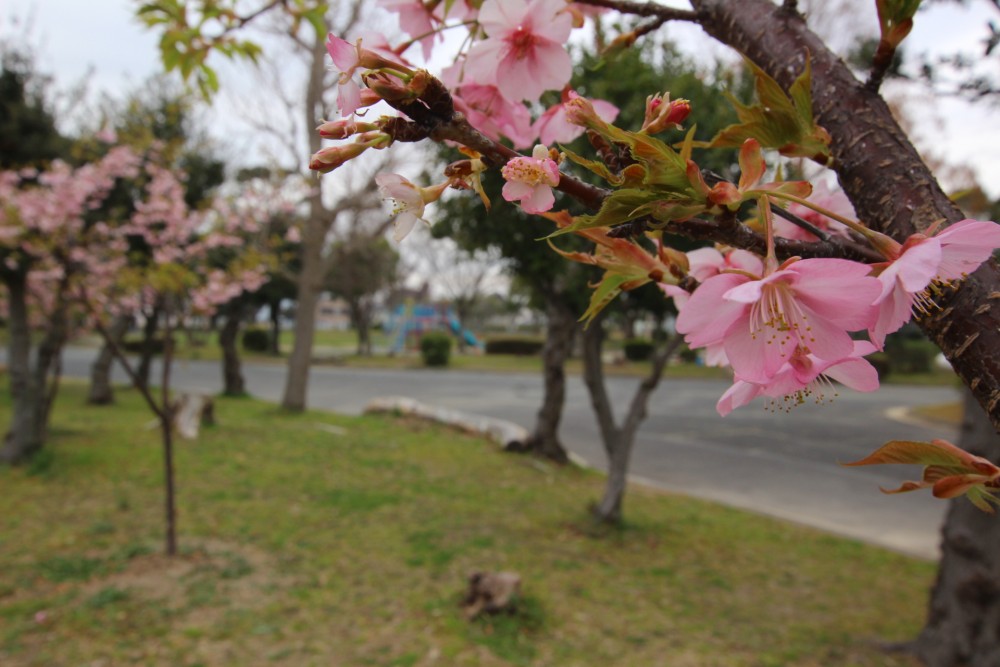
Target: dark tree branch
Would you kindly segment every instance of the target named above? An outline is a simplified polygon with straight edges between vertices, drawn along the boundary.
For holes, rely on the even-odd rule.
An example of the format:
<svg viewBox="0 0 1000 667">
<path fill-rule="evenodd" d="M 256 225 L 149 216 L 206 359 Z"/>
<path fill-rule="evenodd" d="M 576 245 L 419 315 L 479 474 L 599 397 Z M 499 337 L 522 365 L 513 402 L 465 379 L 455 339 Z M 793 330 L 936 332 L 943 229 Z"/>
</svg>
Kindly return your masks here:
<svg viewBox="0 0 1000 667">
<path fill-rule="evenodd" d="M 584 4 L 612 9 L 622 13 L 645 17 L 656 17 L 664 21 L 683 21 L 698 22 L 698 16 L 694 11 L 665 7 L 653 2 L 636 2 L 628 0 L 577 0 L 580 4 Z"/>
</svg>

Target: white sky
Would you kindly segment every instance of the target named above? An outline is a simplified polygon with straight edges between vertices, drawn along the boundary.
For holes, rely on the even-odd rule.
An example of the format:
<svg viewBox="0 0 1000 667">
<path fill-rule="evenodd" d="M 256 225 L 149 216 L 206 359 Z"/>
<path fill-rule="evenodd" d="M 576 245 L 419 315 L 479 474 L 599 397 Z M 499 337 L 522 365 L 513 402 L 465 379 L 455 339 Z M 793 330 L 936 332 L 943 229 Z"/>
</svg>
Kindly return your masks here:
<svg viewBox="0 0 1000 667">
<path fill-rule="evenodd" d="M 38 50 L 40 71 L 54 75 L 57 87 L 64 89 L 88 77 L 90 90 L 117 93 L 136 88 L 159 68 L 155 37 L 131 17 L 136 3 L 129 0 L 0 0 L 0 38 L 9 39 L 12 34 L 24 34 L 28 43 Z M 950 162 L 967 164 L 975 169 L 982 184 L 993 197 L 1000 197 L 1000 133 L 996 128 L 997 111 L 984 103 L 973 107 L 960 101 L 948 99 L 913 114 L 919 120 L 920 134 L 918 145 L 933 145 L 936 152 L 946 155 Z M 931 48 L 945 52 L 959 47 L 970 53 L 980 53 L 986 18 L 1000 18 L 981 0 L 966 8 L 949 4 L 918 14 L 914 30 L 906 44 L 914 54 Z M 226 131 L 220 113 L 215 112 L 216 133 L 221 136 Z M 15 25 L 11 17 L 17 17 L 21 23 Z"/>
</svg>

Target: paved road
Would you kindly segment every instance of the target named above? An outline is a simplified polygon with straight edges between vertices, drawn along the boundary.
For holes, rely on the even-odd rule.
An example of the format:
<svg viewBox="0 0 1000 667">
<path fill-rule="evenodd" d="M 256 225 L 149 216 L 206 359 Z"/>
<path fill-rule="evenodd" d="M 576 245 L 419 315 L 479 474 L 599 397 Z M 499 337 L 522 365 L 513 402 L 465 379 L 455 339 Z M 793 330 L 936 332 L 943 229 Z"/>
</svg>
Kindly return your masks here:
<svg viewBox="0 0 1000 667">
<path fill-rule="evenodd" d="M 714 411 L 714 403 L 728 385 L 722 381 L 664 381 L 650 401 L 650 415 L 638 433 L 631 473 L 660 487 L 791 520 L 927 558 L 937 556 L 938 530 L 947 505 L 925 493 L 885 496 L 877 488 L 897 486 L 913 469 L 885 466 L 862 469 L 844 469 L 837 462 L 858 459 L 889 439 L 955 438 L 954 430 L 900 422 L 888 416 L 893 409 L 958 400 L 956 389 L 886 386 L 874 395 L 843 392 L 827 405 L 802 405 L 788 414 L 770 414 L 755 403 L 721 419 Z M 311 374 L 310 406 L 350 414 L 359 414 L 370 399 L 380 396 L 408 396 L 428 404 L 506 419 L 530 427 L 542 393 L 541 379 L 538 375 L 425 370 L 365 370 L 315 366 Z M 578 378 L 571 378 L 561 434 L 566 446 L 596 467 L 604 468 L 605 460 L 584 386 Z M 177 362 L 174 379 L 178 388 L 216 393 L 222 385 L 218 362 L 181 362 Z M 257 364 L 244 369 L 251 393 L 266 400 L 278 401 L 284 388 L 285 366 Z M 67 376 L 86 376 L 94 351 L 74 348 L 67 351 L 63 369 Z M 630 378 L 609 378 L 609 393 L 622 415 L 638 381 Z"/>
</svg>

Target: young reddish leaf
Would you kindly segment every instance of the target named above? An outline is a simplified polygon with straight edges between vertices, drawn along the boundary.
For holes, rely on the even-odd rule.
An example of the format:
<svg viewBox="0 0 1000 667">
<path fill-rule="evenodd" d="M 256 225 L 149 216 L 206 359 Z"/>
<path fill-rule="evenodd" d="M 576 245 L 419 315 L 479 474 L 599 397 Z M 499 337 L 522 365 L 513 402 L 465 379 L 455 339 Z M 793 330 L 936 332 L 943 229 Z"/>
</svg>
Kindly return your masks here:
<svg viewBox="0 0 1000 667">
<path fill-rule="evenodd" d="M 884 493 L 901 493 L 931 487 L 934 497 L 948 499 L 964 495 L 979 509 L 991 513 L 993 509 L 990 503 L 1000 504 L 1000 500 L 993 495 L 994 489 L 1000 486 L 1000 467 L 981 457 L 972 454 L 944 440 L 935 440 L 929 443 L 912 441 L 891 441 L 860 461 L 843 464 L 849 466 L 884 464 L 914 464 L 926 466 L 923 472 L 922 481 L 906 481 L 898 488 L 893 490 L 881 489 Z"/>
</svg>

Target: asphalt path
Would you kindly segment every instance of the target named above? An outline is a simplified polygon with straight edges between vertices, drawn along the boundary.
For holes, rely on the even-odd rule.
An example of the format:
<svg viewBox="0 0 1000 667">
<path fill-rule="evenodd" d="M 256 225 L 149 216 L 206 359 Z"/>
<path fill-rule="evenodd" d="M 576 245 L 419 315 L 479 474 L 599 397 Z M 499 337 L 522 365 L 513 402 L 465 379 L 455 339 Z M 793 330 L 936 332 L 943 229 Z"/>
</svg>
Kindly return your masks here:
<svg viewBox="0 0 1000 667">
<path fill-rule="evenodd" d="M 636 481 L 801 523 L 925 558 L 935 558 L 946 504 L 924 492 L 887 496 L 879 493 L 879 486 L 893 488 L 919 470 L 912 467 L 888 466 L 845 468 L 838 463 L 859 459 L 890 439 L 955 439 L 955 429 L 913 422 L 899 416 L 906 408 L 959 400 L 957 389 L 942 387 L 907 387 L 888 385 L 870 395 L 843 390 L 824 405 L 805 404 L 787 413 L 770 413 L 757 402 L 721 419 L 713 408 L 728 383 L 710 380 L 664 380 L 650 400 L 648 417 L 637 434 L 631 470 Z M 540 374 L 421 370 L 382 370 L 316 366 L 310 372 L 309 407 L 359 415 L 373 397 L 406 396 L 434 406 L 500 418 L 531 427 L 543 393 Z M 586 390 L 579 378 L 570 376 L 561 433 L 565 446 L 595 468 L 605 468 L 606 461 Z M 171 382 L 180 390 L 217 393 L 222 387 L 220 362 L 176 361 Z M 244 371 L 250 393 L 265 400 L 279 401 L 285 384 L 284 364 L 246 364 Z M 639 379 L 608 377 L 609 394 L 620 418 L 625 413 Z M 64 375 L 86 377 L 95 350 L 72 347 L 64 353 Z"/>
</svg>

